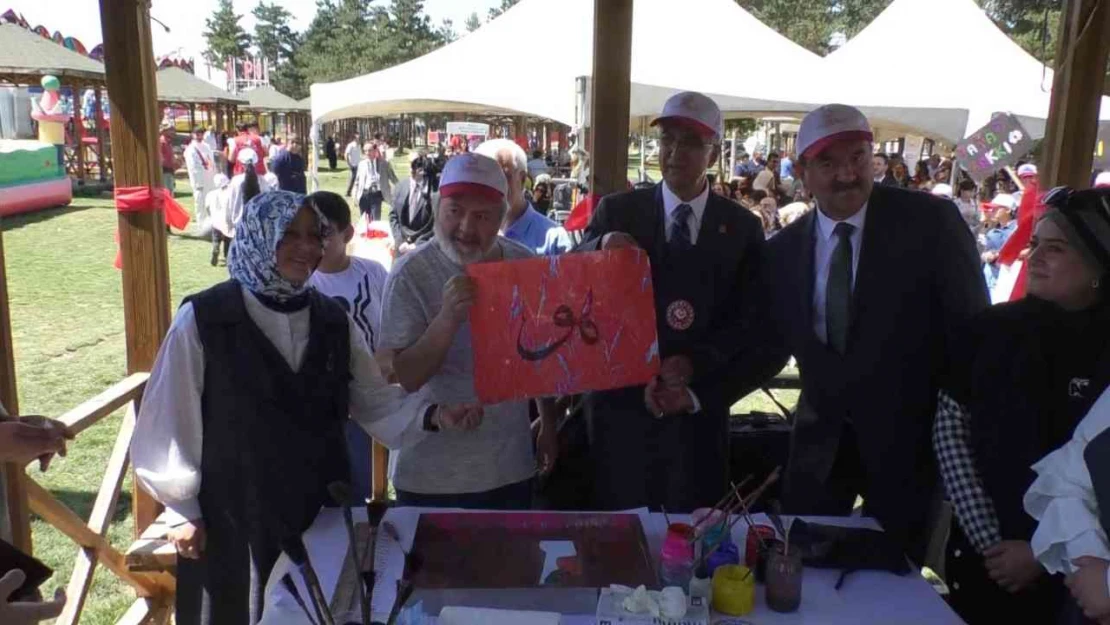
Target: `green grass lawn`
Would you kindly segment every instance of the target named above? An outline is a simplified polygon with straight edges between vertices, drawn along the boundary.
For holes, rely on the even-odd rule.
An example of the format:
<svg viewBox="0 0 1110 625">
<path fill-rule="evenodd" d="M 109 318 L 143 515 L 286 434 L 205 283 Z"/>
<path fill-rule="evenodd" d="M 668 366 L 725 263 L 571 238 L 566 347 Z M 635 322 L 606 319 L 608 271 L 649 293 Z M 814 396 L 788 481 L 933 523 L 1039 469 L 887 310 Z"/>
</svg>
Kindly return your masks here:
<svg viewBox="0 0 1110 625">
<path fill-rule="evenodd" d="M 108 387 L 125 376 L 125 344 L 120 274 L 114 267 L 116 214 L 109 199 L 76 198 L 71 206 L 9 218 L 2 221 L 21 413 L 57 416 Z M 30 475 L 83 518 L 88 517 L 120 423 L 121 412 L 86 431 L 70 446 L 68 458 L 56 459 L 47 474 L 31 468 Z M 210 241 L 171 236 L 168 242 L 170 262 L 170 286 L 174 307 L 186 296 L 227 278 L 227 269 L 209 266 Z M 34 554 L 55 570 L 55 576 L 42 587 L 47 595 L 68 583 L 77 551 L 70 539 L 37 518 L 33 522 Z M 133 591 L 100 566 L 81 622 L 86 625 L 104 625 L 115 622 L 135 599 Z M 117 506 L 109 538 L 116 548 L 123 552 L 132 540 L 131 481 L 129 476 Z M 319 173 L 322 188 L 344 193 L 349 173 L 345 170 Z M 767 399 L 755 395 L 741 404 L 742 409 L 775 410 Z M 186 209 L 193 209 L 187 181 L 178 180 L 178 195 Z M 399 176 L 408 176 L 407 156 L 392 161 Z M 779 397 L 790 406 L 797 397 L 783 392 Z"/>
</svg>

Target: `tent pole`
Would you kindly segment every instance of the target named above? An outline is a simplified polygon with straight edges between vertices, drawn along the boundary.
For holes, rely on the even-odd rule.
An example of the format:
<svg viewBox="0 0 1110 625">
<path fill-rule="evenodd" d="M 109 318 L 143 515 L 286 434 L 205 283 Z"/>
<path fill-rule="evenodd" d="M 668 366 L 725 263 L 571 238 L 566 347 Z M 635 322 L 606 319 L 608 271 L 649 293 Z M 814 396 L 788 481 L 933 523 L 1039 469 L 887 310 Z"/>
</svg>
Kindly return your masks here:
<svg viewBox="0 0 1110 625">
<path fill-rule="evenodd" d="M 598 197 L 627 189 L 628 148 L 633 0 L 594 0 L 593 67 L 593 87 L 591 97 L 590 126 L 590 192 Z"/>
<path fill-rule="evenodd" d="M 646 131 L 647 133 L 646 119 L 642 115 L 640 119 L 639 146 L 640 157 L 639 174 L 639 181 L 642 182 L 647 179 L 646 162 Z"/>
<path fill-rule="evenodd" d="M 728 175 L 730 179 L 734 175 L 738 150 L 738 135 L 739 137 L 738 129 L 734 127 L 731 134 L 731 144 Z"/>
</svg>

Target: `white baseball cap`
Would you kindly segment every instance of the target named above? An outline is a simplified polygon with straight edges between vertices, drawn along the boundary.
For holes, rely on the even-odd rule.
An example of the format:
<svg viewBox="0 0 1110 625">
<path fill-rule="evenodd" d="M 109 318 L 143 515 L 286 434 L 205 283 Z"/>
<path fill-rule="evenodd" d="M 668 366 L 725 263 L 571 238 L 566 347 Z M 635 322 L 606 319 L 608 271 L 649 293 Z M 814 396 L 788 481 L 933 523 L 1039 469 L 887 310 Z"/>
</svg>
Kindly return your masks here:
<svg viewBox="0 0 1110 625">
<path fill-rule="evenodd" d="M 473 194 L 493 200 L 501 200 L 506 196 L 508 189 L 507 180 L 501 166 L 493 159 L 477 153 L 470 152 L 457 155 L 448 160 L 440 177 L 439 193 L 441 197 L 450 197 L 462 194 Z"/>
<path fill-rule="evenodd" d="M 258 155 L 253 148 L 242 148 L 238 153 L 236 159 L 240 164 L 247 165 L 256 163 L 258 159 Z"/>
<path fill-rule="evenodd" d="M 1110 187 L 1110 171 L 1104 171 L 1097 175 L 1095 181 L 1094 188 L 1101 188 Z"/>
<path fill-rule="evenodd" d="M 816 109 L 804 117 L 799 128 L 796 146 L 796 151 L 799 156 L 813 157 L 830 144 L 838 140 L 860 140 L 873 141 L 873 133 L 865 116 L 856 108 L 841 104 L 827 104 Z"/>
<path fill-rule="evenodd" d="M 996 195 L 987 206 L 994 207 L 1000 207 L 1005 208 L 1011 211 L 1016 211 L 1018 204 L 1014 197 L 1010 194 L 1001 193 Z"/>
<path fill-rule="evenodd" d="M 1017 174 L 1019 178 L 1030 177 L 1035 177 L 1038 175 L 1038 171 L 1037 166 L 1031 163 L 1027 163 L 1018 167 Z"/>
<path fill-rule="evenodd" d="M 944 183 L 938 183 L 932 189 L 932 194 L 935 196 L 944 197 L 949 199 L 953 199 L 953 190 L 950 184 Z"/>
<path fill-rule="evenodd" d="M 720 139 L 723 135 L 723 120 L 721 111 L 715 102 L 707 96 L 697 92 L 686 91 L 677 93 L 669 98 L 665 103 L 661 114 L 651 122 L 651 126 L 670 120 L 691 124 L 703 134 L 709 134 L 715 139 Z"/>
</svg>

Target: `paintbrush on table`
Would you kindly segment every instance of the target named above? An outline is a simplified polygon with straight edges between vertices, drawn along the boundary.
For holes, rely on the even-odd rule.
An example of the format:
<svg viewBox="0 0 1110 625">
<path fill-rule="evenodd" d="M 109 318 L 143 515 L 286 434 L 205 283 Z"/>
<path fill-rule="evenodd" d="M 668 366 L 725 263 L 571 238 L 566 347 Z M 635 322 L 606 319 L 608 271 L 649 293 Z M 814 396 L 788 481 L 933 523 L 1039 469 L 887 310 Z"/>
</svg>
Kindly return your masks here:
<svg viewBox="0 0 1110 625">
<path fill-rule="evenodd" d="M 282 548 L 301 574 L 317 617 L 318 625 L 335 625 L 334 619 L 318 578 L 309 558 L 306 546 L 300 536 L 296 536 L 282 541 Z"/>
<path fill-rule="evenodd" d="M 293 598 L 305 615 L 308 622 L 312 625 L 320 625 L 314 620 L 308 607 L 296 586 L 290 574 L 286 573 L 281 579 L 282 584 L 286 590 Z"/>
<path fill-rule="evenodd" d="M 397 590 L 394 602 L 385 625 L 395 625 L 401 610 L 408 601 L 413 593 L 415 586 L 411 581 L 402 579 L 396 582 L 396 586 Z"/>
<path fill-rule="evenodd" d="M 368 543 L 368 563 L 366 552 L 360 559 L 360 569 L 364 585 L 367 589 L 367 603 L 372 606 L 372 600 L 376 579 L 376 546 L 378 529 L 388 509 L 388 505 L 384 502 L 376 501 L 368 501 L 366 506 L 370 537 Z"/>
<path fill-rule="evenodd" d="M 723 542 L 725 537 L 729 535 L 733 527 L 740 518 L 745 518 L 750 526 L 754 525 L 749 509 L 750 505 L 755 503 L 766 489 L 777 481 L 780 473 L 781 467 L 777 467 L 764 481 L 755 491 L 748 495 L 747 500 L 737 492 L 738 503 L 737 506 L 743 510 L 743 515 L 729 523 L 725 531 L 717 541 L 708 549 L 706 549 L 698 563 L 699 567 Z M 761 546 L 763 543 L 762 538 L 760 540 Z"/>
<path fill-rule="evenodd" d="M 347 482 L 337 481 L 328 485 L 328 491 L 335 503 L 340 506 L 349 540 L 350 546 L 347 552 L 351 563 L 359 579 L 357 583 L 362 625 L 371 625 L 371 607 L 368 601 L 368 592 L 355 551 L 357 547 L 357 541 L 350 504 L 352 497 L 351 487 Z"/>
</svg>

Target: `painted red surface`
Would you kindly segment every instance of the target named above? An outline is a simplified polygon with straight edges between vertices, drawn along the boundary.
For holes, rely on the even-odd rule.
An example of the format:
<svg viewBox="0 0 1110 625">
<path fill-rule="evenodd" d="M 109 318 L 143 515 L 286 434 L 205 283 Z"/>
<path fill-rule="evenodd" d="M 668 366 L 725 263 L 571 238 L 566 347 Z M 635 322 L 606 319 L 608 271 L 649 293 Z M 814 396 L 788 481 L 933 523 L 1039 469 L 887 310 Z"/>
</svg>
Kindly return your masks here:
<svg viewBox="0 0 1110 625">
<path fill-rule="evenodd" d="M 466 272 L 476 281 L 478 294 L 470 315 L 474 357 L 475 385 L 479 399 L 486 405 L 514 399 L 568 394 L 646 384 L 659 370 L 659 361 L 654 302 L 649 257 L 642 250 L 615 250 L 530 259 L 512 262 L 469 264 Z"/>
</svg>

